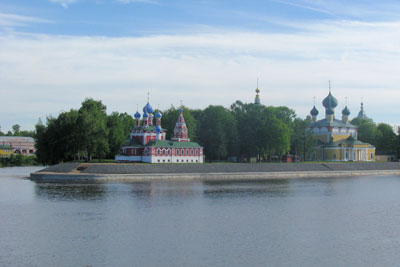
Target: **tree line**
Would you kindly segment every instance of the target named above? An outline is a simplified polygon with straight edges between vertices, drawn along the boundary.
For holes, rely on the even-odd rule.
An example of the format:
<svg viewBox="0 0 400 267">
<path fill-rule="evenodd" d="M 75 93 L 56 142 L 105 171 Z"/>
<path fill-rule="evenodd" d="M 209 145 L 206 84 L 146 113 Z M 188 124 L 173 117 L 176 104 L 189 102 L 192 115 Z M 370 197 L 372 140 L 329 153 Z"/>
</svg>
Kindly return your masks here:
<svg viewBox="0 0 400 267">
<path fill-rule="evenodd" d="M 299 118 L 292 109 L 283 106 L 275 107 L 244 103 L 237 101 L 228 108 L 221 106 L 211 105 L 202 110 L 183 108 L 183 114 L 188 128 L 191 141 L 197 142 L 204 147 L 206 160 L 213 161 L 223 161 L 233 157 L 239 159 L 255 158 L 261 161 L 284 155 L 289 153 L 306 160 L 312 148 L 315 144 L 310 132 L 306 131 L 312 120 L 309 116 L 305 119 Z M 130 130 L 135 126 L 135 120 L 130 114 L 114 112 L 108 115 L 106 111 L 106 107 L 102 102 L 88 98 L 83 101 L 80 108 L 61 113 L 56 117 L 47 117 L 45 125 L 40 119 L 36 126 L 35 135 L 38 161 L 44 164 L 53 164 L 65 161 L 78 160 L 105 159 L 113 159 L 129 137 Z M 399 139 L 388 124 L 375 124 L 371 119 L 361 120 L 356 118 L 352 122 L 359 127 L 359 140 L 370 143 L 376 146 L 379 153 L 398 153 Z M 179 108 L 172 107 L 162 112 L 162 127 L 167 130 L 167 139 L 170 139 L 179 115 Z"/>
</svg>

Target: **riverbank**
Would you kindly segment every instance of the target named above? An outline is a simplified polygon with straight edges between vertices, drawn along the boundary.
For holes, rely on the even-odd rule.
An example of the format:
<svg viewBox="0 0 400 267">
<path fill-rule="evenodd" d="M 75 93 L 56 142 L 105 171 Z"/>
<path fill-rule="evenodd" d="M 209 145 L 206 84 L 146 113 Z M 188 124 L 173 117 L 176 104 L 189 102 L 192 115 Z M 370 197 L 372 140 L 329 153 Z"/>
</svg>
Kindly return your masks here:
<svg viewBox="0 0 400 267">
<path fill-rule="evenodd" d="M 333 177 L 395 175 L 400 175 L 400 162 L 394 162 L 376 163 L 371 163 L 263 163 L 257 164 L 235 163 L 197 164 L 145 164 L 101 163 L 67 163 L 54 165 L 34 173 L 30 176 L 32 180 L 43 181 L 135 181 L 140 182 L 144 181 L 165 180 L 251 180 L 274 179 L 306 178 L 321 177 Z"/>
</svg>

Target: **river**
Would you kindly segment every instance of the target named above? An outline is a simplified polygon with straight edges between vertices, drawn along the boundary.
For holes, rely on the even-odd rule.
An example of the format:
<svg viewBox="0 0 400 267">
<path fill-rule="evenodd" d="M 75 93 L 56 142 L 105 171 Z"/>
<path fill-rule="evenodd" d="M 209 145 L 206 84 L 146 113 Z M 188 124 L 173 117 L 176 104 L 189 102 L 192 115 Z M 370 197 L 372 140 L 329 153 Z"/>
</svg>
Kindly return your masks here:
<svg viewBox="0 0 400 267">
<path fill-rule="evenodd" d="M 333 178 L 288 179 L 253 182 L 242 181 L 228 182 L 202 182 L 198 181 L 131 183 L 112 182 L 104 183 L 41 183 L 22 178 L 39 169 L 34 167 L 0 169 L 0 266 L 398 266 L 400 259 L 400 176 Z"/>
</svg>

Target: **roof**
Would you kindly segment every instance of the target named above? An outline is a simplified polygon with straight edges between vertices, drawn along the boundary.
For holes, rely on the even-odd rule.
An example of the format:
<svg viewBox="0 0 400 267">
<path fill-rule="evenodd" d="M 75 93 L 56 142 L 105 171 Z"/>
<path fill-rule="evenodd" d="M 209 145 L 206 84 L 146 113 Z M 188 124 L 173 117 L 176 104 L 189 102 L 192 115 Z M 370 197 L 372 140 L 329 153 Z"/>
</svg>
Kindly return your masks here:
<svg viewBox="0 0 400 267">
<path fill-rule="evenodd" d="M 331 120 L 333 121 L 327 120 L 326 118 L 316 122 L 312 122 L 310 125 L 310 128 L 317 127 L 345 127 L 352 128 L 356 128 L 358 127 L 349 123 L 344 123 L 343 121 L 336 119 Z"/>
<path fill-rule="evenodd" d="M 345 140 L 344 140 L 336 142 L 326 144 L 323 146 L 333 147 L 345 145 L 369 145 L 371 147 L 375 147 L 369 144 L 370 143 L 365 143 L 358 140 L 352 136 L 350 136 Z"/>
<path fill-rule="evenodd" d="M 133 131 L 139 130 L 144 131 L 152 131 L 156 132 L 156 125 L 152 125 L 147 127 L 145 127 L 142 125 L 138 128 L 134 128 Z M 162 127 L 162 131 L 166 132 L 167 130 L 163 128 Z"/>
<path fill-rule="evenodd" d="M 150 147 L 177 148 L 202 148 L 198 143 L 194 142 L 181 142 L 177 141 L 161 140 L 154 140 L 156 141 L 151 141 L 144 146 L 146 147 Z"/>
<path fill-rule="evenodd" d="M 0 142 L 4 141 L 9 142 L 30 142 L 34 143 L 34 139 L 31 137 L 15 136 L 0 136 Z"/>
<path fill-rule="evenodd" d="M 148 147 L 153 147 L 174 148 L 202 148 L 198 143 L 194 142 L 184 142 L 165 140 L 157 140 L 151 141 L 145 145 L 142 144 L 138 139 L 134 138 L 128 140 L 126 144 L 123 146 L 132 146 L 141 148 Z"/>
<path fill-rule="evenodd" d="M 0 145 L 0 149 L 13 149 L 13 147 L 6 145 Z"/>
</svg>

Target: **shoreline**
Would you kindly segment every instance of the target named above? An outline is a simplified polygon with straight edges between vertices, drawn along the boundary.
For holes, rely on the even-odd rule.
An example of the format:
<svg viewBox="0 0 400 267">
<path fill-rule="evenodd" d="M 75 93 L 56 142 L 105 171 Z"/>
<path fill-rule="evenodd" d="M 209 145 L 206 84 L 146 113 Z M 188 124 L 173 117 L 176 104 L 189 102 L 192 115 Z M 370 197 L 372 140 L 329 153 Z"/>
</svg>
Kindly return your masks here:
<svg viewBox="0 0 400 267">
<path fill-rule="evenodd" d="M 205 164 L 181 165 L 172 164 L 168 165 L 140 164 L 106 164 L 70 163 L 58 164 L 30 174 L 30 179 L 36 181 L 50 182 L 87 181 L 128 181 L 135 182 L 158 181 L 188 181 L 192 180 L 209 181 L 252 180 L 287 179 L 306 178 L 327 178 L 338 177 L 371 176 L 400 175 L 400 162 L 394 162 L 392 163 L 345 163 L 341 164 L 335 163 L 319 163 L 295 164 L 291 163 L 261 164 L 213 164 L 209 165 Z"/>
</svg>

